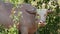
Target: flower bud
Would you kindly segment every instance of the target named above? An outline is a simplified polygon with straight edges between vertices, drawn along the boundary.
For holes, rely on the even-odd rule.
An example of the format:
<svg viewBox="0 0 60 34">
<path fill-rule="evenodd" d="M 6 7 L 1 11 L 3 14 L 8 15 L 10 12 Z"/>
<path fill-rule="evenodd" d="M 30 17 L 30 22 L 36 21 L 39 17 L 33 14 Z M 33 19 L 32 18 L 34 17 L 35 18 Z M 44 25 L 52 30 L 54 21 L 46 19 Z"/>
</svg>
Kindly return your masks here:
<svg viewBox="0 0 60 34">
<path fill-rule="evenodd" d="M 43 10 L 45 7 L 45 3 L 43 3 L 42 6 Z"/>
</svg>

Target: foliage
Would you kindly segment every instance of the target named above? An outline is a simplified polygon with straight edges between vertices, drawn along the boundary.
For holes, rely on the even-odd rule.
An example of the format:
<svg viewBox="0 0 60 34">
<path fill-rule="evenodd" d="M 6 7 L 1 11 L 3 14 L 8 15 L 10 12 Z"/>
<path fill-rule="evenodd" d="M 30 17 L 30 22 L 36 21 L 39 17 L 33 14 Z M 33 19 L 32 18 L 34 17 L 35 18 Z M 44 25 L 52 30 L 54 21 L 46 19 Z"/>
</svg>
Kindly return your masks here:
<svg viewBox="0 0 60 34">
<path fill-rule="evenodd" d="M 60 25 L 58 25 L 60 23 L 60 16 L 59 15 L 60 15 L 60 8 L 59 8 L 60 7 L 59 4 L 57 3 L 57 1 L 47 1 L 45 0 L 45 2 L 44 2 L 44 0 L 38 4 L 39 4 L 41 5 L 41 8 L 44 8 L 44 7 L 48 9 L 51 9 L 53 12 L 51 14 L 48 14 L 46 22 L 49 23 L 45 27 L 41 28 L 38 29 L 39 34 L 58 34 L 58 29 L 60 28 Z M 43 3 L 45 3 L 45 6 L 42 6 L 43 5 Z M 42 3 L 42 4 L 40 4 L 40 3 Z M 50 3 L 50 4 L 49 4 Z M 39 8 L 39 7 L 38 8 Z"/>
<path fill-rule="evenodd" d="M 8 29 L 6 28 L 2 25 L 0 25 L 0 34 L 18 34 L 18 31 L 15 24 L 13 26 Z"/>
<path fill-rule="evenodd" d="M 10 0 L 10 2 L 14 4 L 16 7 L 18 3 L 19 4 L 24 3 L 29 3 L 39 9 L 46 8 L 47 9 L 51 9 L 53 12 L 49 14 L 48 15 L 46 19 L 47 25 L 46 26 L 41 28 L 41 26 L 37 31 L 37 33 L 40 34 L 58 34 L 60 27 L 60 7 L 57 1 L 53 0 Z M 18 33 L 17 27 L 16 29 L 15 24 L 12 28 L 8 29 L 7 29 L 2 26 L 0 26 L 0 34 L 8 34 L 6 33 L 11 34 L 18 34 L 17 31 Z"/>
</svg>

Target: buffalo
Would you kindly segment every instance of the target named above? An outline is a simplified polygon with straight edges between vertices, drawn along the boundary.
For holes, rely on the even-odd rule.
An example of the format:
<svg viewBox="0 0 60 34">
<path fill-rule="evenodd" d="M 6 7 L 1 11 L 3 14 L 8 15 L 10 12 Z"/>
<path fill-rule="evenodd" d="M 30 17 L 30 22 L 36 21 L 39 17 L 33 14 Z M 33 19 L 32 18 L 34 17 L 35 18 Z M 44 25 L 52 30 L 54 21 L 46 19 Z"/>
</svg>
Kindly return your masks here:
<svg viewBox="0 0 60 34">
<path fill-rule="evenodd" d="M 46 20 L 47 13 L 50 12 L 48 9 L 37 9 L 30 4 L 24 3 L 22 4 L 20 4 L 17 9 L 16 7 L 14 11 L 16 11 L 15 15 L 17 15 L 18 12 L 22 12 L 22 17 L 20 17 L 20 21 L 18 27 L 17 25 L 18 30 L 22 33 L 20 34 L 34 34 L 34 32 L 36 32 L 38 28 L 37 29 L 37 24 L 39 24 L 43 26 L 44 25 L 46 24 L 44 24 Z M 0 25 L 3 24 L 6 28 L 10 28 L 8 27 L 11 26 L 15 23 L 13 21 L 9 16 L 11 15 L 12 7 L 13 9 L 13 4 L 9 3 L 5 3 L 0 1 Z M 40 16 L 40 18 L 38 19 L 36 19 L 36 16 Z"/>
</svg>

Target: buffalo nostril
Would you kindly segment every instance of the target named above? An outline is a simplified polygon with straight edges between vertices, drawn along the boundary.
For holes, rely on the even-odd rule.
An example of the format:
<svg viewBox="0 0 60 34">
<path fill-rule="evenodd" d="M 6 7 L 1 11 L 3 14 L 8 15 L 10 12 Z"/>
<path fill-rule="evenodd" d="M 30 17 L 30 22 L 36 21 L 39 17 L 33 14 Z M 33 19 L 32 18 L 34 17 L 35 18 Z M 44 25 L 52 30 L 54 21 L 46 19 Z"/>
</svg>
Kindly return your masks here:
<svg viewBox="0 0 60 34">
<path fill-rule="evenodd" d="M 37 23 L 40 24 L 44 22 L 42 22 Z"/>
<path fill-rule="evenodd" d="M 40 20 L 40 23 L 42 23 L 44 22 Z"/>
<path fill-rule="evenodd" d="M 38 23 L 42 23 L 44 22 L 40 22 Z"/>
<path fill-rule="evenodd" d="M 41 22 L 40 21 L 40 23 L 41 23 Z"/>
</svg>

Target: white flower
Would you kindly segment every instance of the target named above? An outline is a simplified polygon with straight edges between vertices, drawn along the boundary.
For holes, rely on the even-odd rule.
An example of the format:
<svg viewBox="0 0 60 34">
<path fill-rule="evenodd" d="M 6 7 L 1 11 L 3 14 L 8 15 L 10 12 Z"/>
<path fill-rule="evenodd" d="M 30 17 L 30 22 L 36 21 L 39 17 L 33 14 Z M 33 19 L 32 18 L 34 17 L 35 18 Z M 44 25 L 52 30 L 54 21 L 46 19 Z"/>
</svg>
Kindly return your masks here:
<svg viewBox="0 0 60 34">
<path fill-rule="evenodd" d="M 60 7 L 59 8 L 60 10 Z"/>
<path fill-rule="evenodd" d="M 19 13 L 22 14 L 22 12 Z"/>
<path fill-rule="evenodd" d="M 43 10 L 45 7 L 45 3 L 43 3 L 42 6 Z"/>
<path fill-rule="evenodd" d="M 45 3 L 41 4 L 44 6 L 45 6 Z"/>
<path fill-rule="evenodd" d="M 15 14 L 16 12 L 17 11 L 12 12 Z"/>
<path fill-rule="evenodd" d="M 55 19 L 57 17 L 54 16 L 53 18 Z"/>
<path fill-rule="evenodd" d="M 33 1 L 30 3 L 34 6 L 38 5 L 37 4 L 37 2 Z"/>
<path fill-rule="evenodd" d="M 51 5 L 51 2 L 47 3 L 50 5 Z"/>
<path fill-rule="evenodd" d="M 48 6 L 48 10 L 50 6 L 48 4 L 47 8 Z"/>
<path fill-rule="evenodd" d="M 54 6 L 57 7 L 57 5 Z"/>
</svg>

